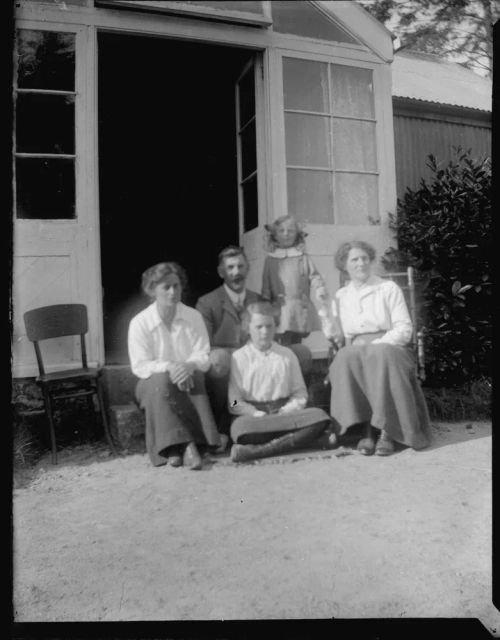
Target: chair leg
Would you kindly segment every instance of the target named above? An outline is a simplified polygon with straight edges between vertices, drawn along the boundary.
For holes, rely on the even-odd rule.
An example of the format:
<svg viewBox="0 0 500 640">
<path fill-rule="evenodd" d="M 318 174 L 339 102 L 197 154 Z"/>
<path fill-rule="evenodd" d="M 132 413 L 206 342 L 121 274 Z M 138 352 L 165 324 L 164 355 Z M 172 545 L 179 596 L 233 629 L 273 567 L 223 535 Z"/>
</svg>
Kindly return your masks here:
<svg viewBox="0 0 500 640">
<path fill-rule="evenodd" d="M 96 413 L 93 399 L 93 395 L 88 395 L 86 398 L 87 403 L 89 412 L 91 416 L 93 416 L 95 421 L 97 422 L 96 417 Z"/>
<path fill-rule="evenodd" d="M 54 419 L 50 394 L 46 388 L 43 388 L 43 394 L 46 412 L 49 424 L 50 437 L 51 441 L 52 459 L 52 464 L 57 465 L 57 451 L 55 435 Z"/>
<path fill-rule="evenodd" d="M 119 455 L 114 444 L 110 431 L 107 417 L 106 413 L 104 399 L 99 378 L 96 382 L 98 401 L 105 434 L 108 443 L 112 452 L 115 456 Z"/>
</svg>

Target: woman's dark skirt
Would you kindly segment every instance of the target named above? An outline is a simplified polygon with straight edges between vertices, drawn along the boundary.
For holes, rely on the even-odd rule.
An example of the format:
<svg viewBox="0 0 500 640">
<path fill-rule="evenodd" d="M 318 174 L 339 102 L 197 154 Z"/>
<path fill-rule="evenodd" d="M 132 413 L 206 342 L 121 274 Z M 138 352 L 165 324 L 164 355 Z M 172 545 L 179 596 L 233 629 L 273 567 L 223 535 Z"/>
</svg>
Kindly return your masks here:
<svg viewBox="0 0 500 640">
<path fill-rule="evenodd" d="M 414 356 L 408 347 L 380 344 L 360 346 L 348 346 L 339 350 L 330 368 L 331 391 L 331 416 L 340 426 L 340 434 L 344 433 L 352 425 L 364 422 L 369 422 L 378 429 L 384 429 L 393 440 L 415 449 L 420 449 L 428 446 L 430 439 L 430 424 L 427 406 L 415 372 Z"/>
<path fill-rule="evenodd" d="M 281 399 L 270 402 L 258 402 L 252 403 L 255 408 L 269 413 L 265 416 L 260 417 L 246 416 L 240 416 L 234 420 L 231 426 L 231 438 L 236 443 L 244 444 L 251 443 L 255 444 L 268 442 L 289 432 L 294 431 L 323 422 L 324 428 L 331 423 L 330 417 L 322 410 L 318 408 L 307 408 L 287 414 L 277 414 L 278 409 L 287 403 L 289 399 Z"/>
<path fill-rule="evenodd" d="M 146 448 L 151 461 L 154 466 L 160 466 L 166 464 L 169 447 L 194 441 L 197 445 L 220 445 L 219 438 L 208 403 L 205 387 L 203 374 L 197 370 L 193 375 L 194 387 L 188 392 L 180 391 L 177 385 L 173 384 L 168 373 L 157 373 L 146 379 L 140 379 L 136 387 L 136 397 L 141 407 L 145 410 L 146 426 L 145 434 Z M 200 403 L 201 397 L 205 396 L 205 402 Z"/>
</svg>

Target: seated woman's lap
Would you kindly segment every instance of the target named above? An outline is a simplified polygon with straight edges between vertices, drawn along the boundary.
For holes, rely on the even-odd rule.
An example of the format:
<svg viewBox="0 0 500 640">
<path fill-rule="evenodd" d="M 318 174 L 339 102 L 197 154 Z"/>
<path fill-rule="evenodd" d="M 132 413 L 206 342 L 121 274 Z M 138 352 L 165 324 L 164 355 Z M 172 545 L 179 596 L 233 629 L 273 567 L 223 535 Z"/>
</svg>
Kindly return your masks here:
<svg viewBox="0 0 500 640">
<path fill-rule="evenodd" d="M 198 371 L 193 374 L 193 388 L 187 393 L 179 390 L 177 386 L 171 382 L 168 372 L 156 373 L 146 379 L 139 380 L 136 389 L 136 396 L 141 408 L 145 409 L 146 419 L 146 446 L 154 464 L 162 463 L 160 452 L 164 452 L 168 447 L 192 441 L 202 444 L 207 442 L 198 413 L 190 397 L 205 394 L 204 375 Z"/>
<path fill-rule="evenodd" d="M 354 424 L 370 421 L 373 426 L 386 429 L 393 439 L 415 448 L 426 446 L 429 422 L 424 398 L 416 376 L 413 354 L 409 348 L 384 344 L 361 346 L 350 346 L 342 348 L 336 356 L 330 368 L 330 377 L 332 385 L 330 414 L 341 426 L 341 433 Z"/>
</svg>

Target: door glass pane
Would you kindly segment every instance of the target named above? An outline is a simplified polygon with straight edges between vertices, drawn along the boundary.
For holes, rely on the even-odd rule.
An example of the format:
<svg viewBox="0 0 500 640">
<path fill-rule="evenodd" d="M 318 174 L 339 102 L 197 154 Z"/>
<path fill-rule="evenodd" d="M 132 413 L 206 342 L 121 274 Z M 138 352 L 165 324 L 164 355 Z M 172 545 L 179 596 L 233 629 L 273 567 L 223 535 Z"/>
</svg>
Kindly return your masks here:
<svg viewBox="0 0 500 640">
<path fill-rule="evenodd" d="M 16 183 L 17 217 L 27 219 L 70 219 L 75 217 L 75 180 L 74 161 L 69 159 L 16 158 Z"/>
<path fill-rule="evenodd" d="M 335 170 L 364 171 L 377 171 L 377 166 L 375 135 L 375 123 L 371 122 L 339 119 L 333 119 L 333 144 L 335 164 Z"/>
<path fill-rule="evenodd" d="M 369 224 L 370 220 L 379 220 L 378 203 L 377 176 L 372 175 L 352 174 L 346 174 L 338 173 L 336 176 L 336 205 L 335 214 L 337 223 L 347 225 L 364 225 Z"/>
<path fill-rule="evenodd" d="M 241 151 L 242 173 L 242 180 L 251 173 L 256 170 L 257 166 L 256 151 L 255 119 L 241 132 Z"/>
<path fill-rule="evenodd" d="M 307 115 L 292 113 L 285 113 L 286 151 L 286 158 L 287 164 L 292 165 L 331 168 L 329 125 L 329 118 L 321 116 Z"/>
<path fill-rule="evenodd" d="M 239 108 L 240 112 L 239 121 L 239 126 L 242 127 L 255 115 L 255 92 L 254 69 L 252 66 L 240 81 L 239 84 Z"/>
<path fill-rule="evenodd" d="M 331 73 L 332 109 L 333 115 L 340 115 L 353 117 L 368 118 L 374 118 L 374 107 L 373 90 L 372 71 L 368 69 L 356 68 L 343 65 L 339 65 L 331 64 Z"/>
<path fill-rule="evenodd" d="M 243 224 L 245 232 L 252 230 L 258 226 L 258 209 L 257 186 L 257 176 L 254 175 L 242 185 L 243 197 Z"/>
<path fill-rule="evenodd" d="M 290 58 L 284 57 L 283 62 L 284 109 L 294 109 L 329 113 L 328 98 L 328 74 L 327 64 L 313 61 Z"/>
<path fill-rule="evenodd" d="M 273 24 L 273 30 L 283 33 L 295 34 L 308 37 L 339 42 L 352 43 L 356 42 L 353 38 L 331 20 L 312 6 L 310 2 L 296 1 L 278 1 L 272 0 L 271 5 Z"/>
<path fill-rule="evenodd" d="M 74 79 L 75 75 L 75 34 L 19 29 L 17 33 L 18 86 L 22 88 L 52 89 L 74 91 L 75 87 Z"/>
<path fill-rule="evenodd" d="M 26 153 L 60 153 L 73 154 L 75 149 L 74 140 L 74 95 L 43 95 L 29 93 L 25 94 L 21 93 L 17 95 L 16 118 L 16 134 L 17 152 Z"/>
<path fill-rule="evenodd" d="M 315 223 L 333 223 L 332 172 L 287 169 L 288 210 L 289 214 L 295 216 L 301 221 Z"/>
</svg>

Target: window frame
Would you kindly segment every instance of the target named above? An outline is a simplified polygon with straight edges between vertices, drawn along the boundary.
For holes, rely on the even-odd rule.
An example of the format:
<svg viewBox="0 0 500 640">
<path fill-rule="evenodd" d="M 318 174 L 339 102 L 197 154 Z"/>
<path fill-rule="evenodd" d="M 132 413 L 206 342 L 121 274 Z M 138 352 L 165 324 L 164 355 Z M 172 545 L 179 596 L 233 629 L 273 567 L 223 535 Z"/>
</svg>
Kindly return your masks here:
<svg viewBox="0 0 500 640">
<path fill-rule="evenodd" d="M 16 20 L 14 38 L 17 38 L 18 30 L 67 33 L 75 34 L 75 49 L 74 90 L 36 89 L 18 88 L 17 64 L 14 60 L 12 79 L 13 120 L 12 143 L 12 216 L 17 224 L 35 223 L 40 224 L 74 224 L 78 222 L 79 214 L 82 210 L 81 202 L 83 195 L 81 186 L 83 179 L 81 172 L 82 164 L 81 159 L 84 145 L 79 132 L 84 131 L 85 109 L 85 93 L 82 89 L 85 78 L 83 55 L 77 53 L 84 51 L 88 27 L 63 23 L 42 23 L 38 21 L 24 20 Z M 72 159 L 75 179 L 74 208 L 74 216 L 70 218 L 22 218 L 17 216 L 17 187 L 16 158 Z M 17 104 L 17 98 L 19 94 L 58 95 L 74 95 L 74 154 L 37 153 L 18 152 L 16 148 Z"/>
<path fill-rule="evenodd" d="M 286 213 L 288 209 L 287 169 L 322 171 L 330 173 L 333 198 L 336 202 L 336 194 L 335 177 L 337 173 L 341 174 L 360 175 L 377 175 L 378 209 L 377 225 L 382 221 L 384 208 L 381 184 L 385 177 L 383 169 L 384 146 L 383 125 L 385 119 L 383 115 L 384 107 L 382 100 L 379 73 L 382 63 L 367 62 L 363 60 L 343 58 L 309 51 L 305 52 L 299 52 L 295 50 L 281 49 L 276 52 L 275 64 L 276 68 L 276 76 L 280 79 L 276 106 L 279 110 L 280 126 L 282 134 L 278 152 L 281 159 L 281 188 L 282 210 Z M 316 167 L 305 167 L 297 165 L 288 165 L 286 155 L 286 140 L 285 113 L 292 113 L 321 116 L 329 119 L 330 137 L 331 168 Z M 328 64 L 328 92 L 329 112 L 317 112 L 285 108 L 283 76 L 284 58 L 290 58 Z M 345 119 L 350 121 L 373 122 L 375 126 L 376 162 L 378 170 L 336 170 L 333 150 L 333 123 L 334 119 Z M 331 110 L 331 65 L 345 66 L 370 70 L 372 73 L 374 118 L 363 118 L 356 116 L 342 116 L 333 114 Z M 306 224 L 348 226 L 338 221 L 333 205 L 332 218 L 329 222 L 316 222 L 310 221 Z M 363 225 L 351 225 L 356 228 Z"/>
<path fill-rule="evenodd" d="M 390 153 L 390 145 L 394 143 L 392 134 L 387 134 L 387 123 L 392 121 L 392 105 L 384 93 L 388 82 L 390 87 L 390 75 L 384 76 L 386 64 L 382 61 L 368 61 L 362 58 L 341 57 L 333 53 L 329 55 L 309 49 L 299 51 L 282 47 L 276 47 L 273 56 L 273 79 L 275 83 L 275 94 L 273 98 L 273 117 L 275 122 L 273 132 L 273 140 L 275 159 L 275 184 L 278 192 L 274 194 L 275 216 L 286 215 L 288 208 L 287 173 L 284 96 L 283 73 L 283 58 L 294 58 L 314 62 L 320 62 L 372 70 L 374 105 L 375 137 L 378 184 L 378 224 L 383 223 L 392 204 L 393 196 L 392 191 L 386 187 L 385 183 L 389 178 L 394 160 Z M 332 215 L 331 222 L 308 222 L 308 224 L 324 227 L 329 225 L 348 226 L 341 223 L 335 222 Z M 362 171 L 348 171 L 348 173 L 365 173 Z M 347 118 L 353 120 L 358 120 L 358 118 Z M 352 225 L 358 228 L 362 225 Z"/>
</svg>

